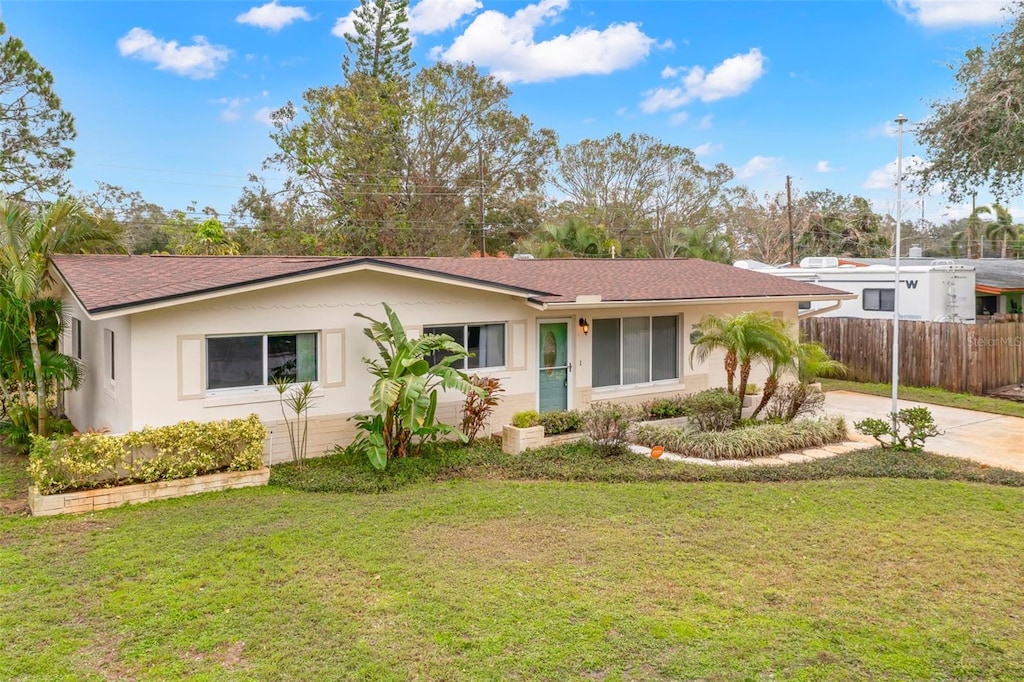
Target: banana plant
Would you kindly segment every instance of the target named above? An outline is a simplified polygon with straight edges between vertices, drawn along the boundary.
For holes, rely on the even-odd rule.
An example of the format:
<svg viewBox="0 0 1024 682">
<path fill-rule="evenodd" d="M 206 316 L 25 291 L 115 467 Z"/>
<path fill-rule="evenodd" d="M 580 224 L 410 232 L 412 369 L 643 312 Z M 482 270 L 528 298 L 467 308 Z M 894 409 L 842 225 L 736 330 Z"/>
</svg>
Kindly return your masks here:
<svg viewBox="0 0 1024 682">
<path fill-rule="evenodd" d="M 409 338 L 398 316 L 389 305 L 383 304 L 387 320 L 379 321 L 361 313 L 355 315 L 370 322 L 363 333 L 373 341 L 379 352 L 379 358 L 362 358 L 375 380 L 369 400 L 372 414 L 354 416 L 359 434 L 352 447 L 363 452 L 376 469 L 383 470 L 391 458 L 419 455 L 424 444 L 450 435 L 466 442 L 468 437 L 455 426 L 437 422 L 436 413 L 439 391 L 455 390 L 465 394 L 479 391 L 464 374 L 452 365 L 469 356 L 468 352 L 450 336 L 430 334 L 414 339 Z"/>
</svg>

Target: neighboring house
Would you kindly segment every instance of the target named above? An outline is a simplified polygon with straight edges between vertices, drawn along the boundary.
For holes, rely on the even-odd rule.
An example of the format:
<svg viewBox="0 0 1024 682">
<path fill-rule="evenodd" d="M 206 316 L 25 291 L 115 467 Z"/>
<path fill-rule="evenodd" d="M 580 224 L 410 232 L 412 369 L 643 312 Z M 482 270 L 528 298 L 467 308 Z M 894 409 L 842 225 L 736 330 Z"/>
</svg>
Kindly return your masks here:
<svg viewBox="0 0 1024 682">
<path fill-rule="evenodd" d="M 856 295 L 836 306 L 808 301 L 801 304 L 801 310 L 812 310 L 824 316 L 872 319 L 891 319 L 895 308 L 895 268 L 892 263 L 879 259 L 865 259 L 851 260 L 832 257 L 809 257 L 802 260 L 798 267 L 775 267 L 754 261 L 736 261 L 735 266 L 794 280 L 814 283 L 850 292 Z M 975 271 L 973 267 L 947 260 L 923 261 L 919 259 L 902 259 L 900 270 L 900 319 L 905 320 L 962 322 L 971 324 L 975 323 Z"/>
<path fill-rule="evenodd" d="M 993 258 L 969 259 L 934 259 L 916 255 L 919 250 L 912 248 L 910 257 L 901 259 L 901 264 L 918 265 L 940 262 L 974 268 L 976 273 L 974 311 L 977 316 L 1024 312 L 1024 260 Z M 892 265 L 894 261 L 890 259 L 859 259 L 855 262 L 866 265 Z"/>
<path fill-rule="evenodd" d="M 490 425 L 495 431 L 518 410 L 584 408 L 596 400 L 639 402 L 663 395 L 692 392 L 726 383 L 720 355 L 692 368 L 689 363 L 693 327 L 703 316 L 761 309 L 795 322 L 800 301 L 832 302 L 851 297 L 843 292 L 699 260 L 521 260 L 434 258 L 59 255 L 53 258 L 53 271 L 64 290 L 65 310 L 72 320 L 63 347 L 84 362 L 87 370 L 83 388 L 66 396 L 67 414 L 78 429 L 105 428 L 118 432 L 191 420 L 208 421 L 256 413 L 274 432 L 270 448 L 282 459 L 288 449 L 276 391 L 267 384 L 275 373 L 318 384 L 311 416 L 309 452 L 314 456 L 355 436 L 351 415 L 367 411 L 371 378 L 360 358 L 377 355 L 357 311 L 381 320 L 385 301 L 393 307 L 410 333 L 447 332 L 474 353 L 464 370 L 499 377 L 505 392 Z M 438 410 L 445 421 L 456 424 L 462 395 L 447 394 Z"/>
</svg>

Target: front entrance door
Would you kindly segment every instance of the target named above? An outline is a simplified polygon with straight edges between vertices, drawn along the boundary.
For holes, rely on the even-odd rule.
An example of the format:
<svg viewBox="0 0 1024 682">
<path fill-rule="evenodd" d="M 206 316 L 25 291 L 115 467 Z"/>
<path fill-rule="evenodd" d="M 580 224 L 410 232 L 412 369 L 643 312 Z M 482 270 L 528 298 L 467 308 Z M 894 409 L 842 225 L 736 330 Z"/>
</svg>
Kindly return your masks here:
<svg viewBox="0 0 1024 682">
<path fill-rule="evenodd" d="M 539 322 L 539 339 L 538 355 L 539 359 L 538 402 L 538 412 L 545 412 L 568 409 L 568 380 L 571 369 L 568 350 L 568 322 Z"/>
</svg>

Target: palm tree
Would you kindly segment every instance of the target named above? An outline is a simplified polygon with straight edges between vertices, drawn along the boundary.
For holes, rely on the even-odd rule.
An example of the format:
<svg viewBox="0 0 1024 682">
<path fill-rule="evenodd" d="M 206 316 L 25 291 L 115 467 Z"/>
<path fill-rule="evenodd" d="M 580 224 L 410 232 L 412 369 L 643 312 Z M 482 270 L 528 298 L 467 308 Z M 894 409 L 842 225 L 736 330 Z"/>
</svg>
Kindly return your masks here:
<svg viewBox="0 0 1024 682">
<path fill-rule="evenodd" d="M 1012 216 L 1006 208 L 999 204 L 993 204 L 991 207 L 996 217 L 993 223 L 989 225 L 985 232 L 985 237 L 990 240 L 1001 244 L 1001 258 L 1007 258 L 1010 243 L 1018 237 L 1021 233 L 1021 225 L 1014 225 Z"/>
<path fill-rule="evenodd" d="M 733 244 L 729 236 L 713 226 L 704 225 L 682 230 L 674 235 L 671 245 L 671 253 L 673 257 L 695 258 L 705 260 L 724 263 L 732 262 L 732 252 Z"/>
<path fill-rule="evenodd" d="M 0 199 L 0 279 L 4 282 L 8 295 L 23 306 L 31 357 L 36 395 L 37 415 L 36 431 L 39 435 L 48 436 L 47 382 L 44 377 L 43 355 L 39 343 L 38 303 L 52 285 L 48 267 L 52 254 L 80 251 L 95 243 L 109 243 L 115 239 L 110 231 L 101 227 L 86 215 L 80 204 L 73 200 L 59 200 L 37 211 L 16 200 Z"/>
<path fill-rule="evenodd" d="M 792 343 L 785 330 L 785 324 L 781 319 L 762 311 L 749 311 L 726 317 L 710 315 L 703 317 L 696 327 L 699 337 L 692 347 L 690 361 L 692 366 L 694 359 L 705 361 L 716 349 L 725 351 L 724 365 L 727 376 L 728 392 L 739 394 L 742 411 L 742 398 L 745 394 L 750 372 L 755 361 L 771 362 L 772 358 L 783 357 Z M 739 370 L 739 382 L 734 392 L 735 379 Z"/>
<path fill-rule="evenodd" d="M 595 257 L 604 257 L 610 255 L 613 249 L 621 255 L 621 246 L 618 241 L 610 237 L 606 230 L 600 226 L 594 226 L 577 217 L 571 217 L 561 223 L 544 225 L 523 245 L 529 252 L 540 258 Z"/>
<path fill-rule="evenodd" d="M 979 255 L 975 256 L 975 244 L 979 245 L 982 238 L 980 235 L 982 231 L 981 227 L 982 223 L 980 216 L 983 214 L 991 214 L 990 208 L 986 206 L 978 206 L 973 208 L 971 214 L 968 216 L 965 229 L 954 233 L 950 243 L 952 252 L 959 255 L 960 246 L 963 241 L 966 241 L 966 258 L 975 258 L 980 257 L 980 248 L 978 251 Z"/>
</svg>

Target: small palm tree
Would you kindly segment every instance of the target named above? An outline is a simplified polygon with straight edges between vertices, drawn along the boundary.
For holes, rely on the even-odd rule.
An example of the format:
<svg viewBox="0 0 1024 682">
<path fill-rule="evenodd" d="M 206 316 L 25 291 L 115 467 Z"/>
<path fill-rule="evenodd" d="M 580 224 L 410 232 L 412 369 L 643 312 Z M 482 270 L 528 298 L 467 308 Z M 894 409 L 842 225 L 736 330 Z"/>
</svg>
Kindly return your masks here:
<svg viewBox="0 0 1024 682">
<path fill-rule="evenodd" d="M 742 400 L 754 362 L 761 361 L 770 363 L 773 358 L 783 357 L 791 347 L 791 341 L 785 330 L 785 322 L 769 313 L 761 311 L 749 311 L 730 316 L 722 317 L 711 315 L 705 316 L 696 326 L 699 336 L 692 348 L 690 361 L 692 366 L 694 360 L 704 361 L 717 349 L 725 352 L 724 365 L 727 376 L 727 386 L 729 393 L 735 393 L 741 397 L 740 406 L 742 411 Z M 736 372 L 739 371 L 739 383 L 736 387 Z"/>
<path fill-rule="evenodd" d="M 728 235 L 713 226 L 705 225 L 682 230 L 674 236 L 671 246 L 672 257 L 693 258 L 724 263 L 731 263 L 733 243 Z"/>
<path fill-rule="evenodd" d="M 39 329 L 36 303 L 45 296 L 52 283 L 48 267 L 52 254 L 80 251 L 94 244 L 116 242 L 116 236 L 93 221 L 75 200 L 60 200 L 37 211 L 26 204 L 11 199 L 0 199 L 0 278 L 5 284 L 9 296 L 23 304 L 32 361 L 38 414 L 36 428 L 40 435 L 47 435 L 47 384 L 43 375 L 43 360 L 39 342 Z"/>
<path fill-rule="evenodd" d="M 982 224 L 981 215 L 991 213 L 990 207 L 985 206 L 978 206 L 972 210 L 966 221 L 966 228 L 953 234 L 950 245 L 953 253 L 959 255 L 961 244 L 966 241 L 966 258 L 975 258 L 980 257 L 980 247 L 976 256 L 975 244 L 980 245 L 982 237 Z"/>
<path fill-rule="evenodd" d="M 529 252 L 540 258 L 601 257 L 611 255 L 613 248 L 617 253 L 621 253 L 621 246 L 618 241 L 610 237 L 604 227 L 592 225 L 577 217 L 572 217 L 559 224 L 545 224 L 523 245 Z"/>
</svg>

